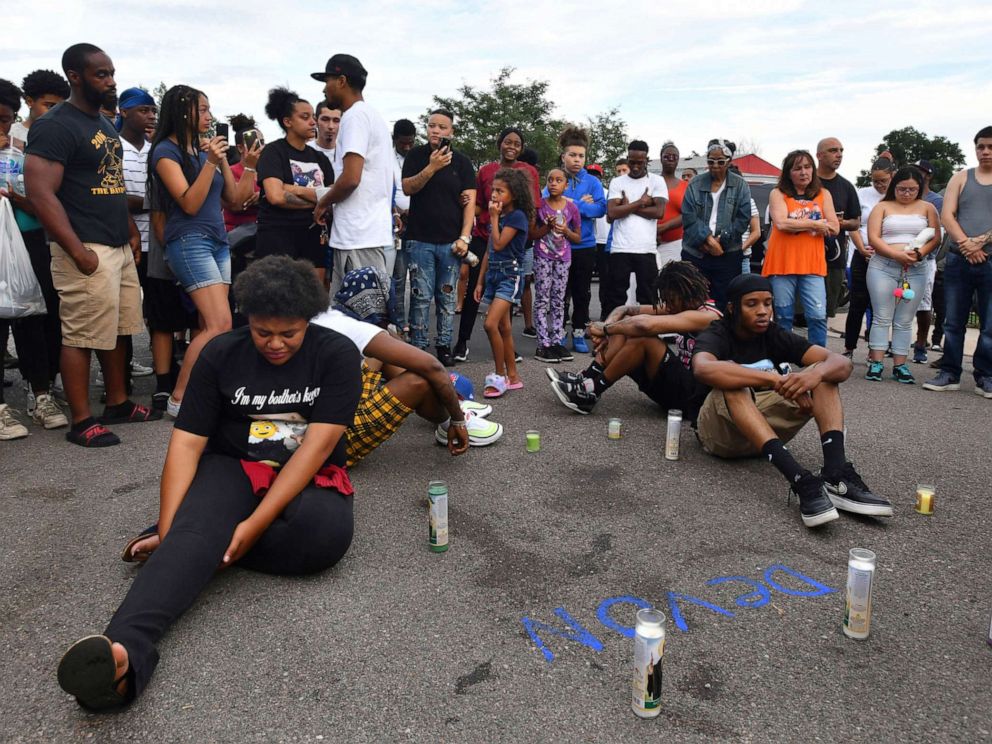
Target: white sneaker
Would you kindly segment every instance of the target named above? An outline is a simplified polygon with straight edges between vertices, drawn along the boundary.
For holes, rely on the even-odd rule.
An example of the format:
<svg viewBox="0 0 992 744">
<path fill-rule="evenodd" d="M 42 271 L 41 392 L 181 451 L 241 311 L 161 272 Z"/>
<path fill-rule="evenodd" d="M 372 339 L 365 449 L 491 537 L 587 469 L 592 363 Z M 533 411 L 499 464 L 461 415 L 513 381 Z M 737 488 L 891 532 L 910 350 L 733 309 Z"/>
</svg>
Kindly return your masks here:
<svg viewBox="0 0 992 744">
<path fill-rule="evenodd" d="M 132 359 L 131 366 L 131 377 L 145 377 L 153 374 L 153 368 L 144 366 Z"/>
<path fill-rule="evenodd" d="M 491 405 L 474 401 L 467 400 L 463 400 L 459 402 L 461 408 L 466 414 L 470 413 L 480 418 L 484 418 L 491 414 L 493 410 Z"/>
<path fill-rule="evenodd" d="M 494 443 L 500 439 L 503 433 L 503 427 L 500 425 L 470 413 L 466 413 L 466 423 L 469 436 L 469 446 L 486 446 Z M 444 422 L 436 427 L 435 436 L 438 443 L 447 444 L 447 435 L 450 422 Z"/>
<path fill-rule="evenodd" d="M 0 440 L 11 440 L 21 438 L 28 436 L 28 429 L 16 418 L 14 410 L 7 404 L 0 404 Z"/>
<path fill-rule="evenodd" d="M 177 418 L 178 417 L 181 405 L 181 401 L 177 401 L 170 395 L 166 404 L 166 413 L 173 418 Z"/>
<path fill-rule="evenodd" d="M 36 403 L 31 415 L 34 421 L 46 429 L 53 429 L 68 426 L 68 421 L 66 416 L 53 397 L 49 394 L 37 395 Z"/>
</svg>

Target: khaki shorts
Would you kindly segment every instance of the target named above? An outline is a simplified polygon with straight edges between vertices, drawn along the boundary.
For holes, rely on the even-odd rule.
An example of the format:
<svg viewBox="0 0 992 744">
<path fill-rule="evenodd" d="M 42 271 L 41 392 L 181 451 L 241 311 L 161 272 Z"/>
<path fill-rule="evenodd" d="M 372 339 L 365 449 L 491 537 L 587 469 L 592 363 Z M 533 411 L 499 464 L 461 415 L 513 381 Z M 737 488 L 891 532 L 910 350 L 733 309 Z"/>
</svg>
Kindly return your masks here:
<svg viewBox="0 0 992 744">
<path fill-rule="evenodd" d="M 117 337 L 140 333 L 143 329 L 140 286 L 130 246 L 114 247 L 92 243 L 82 244 L 98 255 L 99 266 L 91 276 L 84 275 L 65 251 L 56 243 L 50 244 L 53 283 L 59 295 L 63 342 L 65 346 L 98 350 L 113 350 L 117 344 Z"/>
<path fill-rule="evenodd" d="M 724 458 L 736 458 L 756 456 L 761 452 L 741 432 L 732 419 L 723 391 L 714 389 L 708 395 L 698 415 L 697 424 L 697 436 L 704 449 L 709 453 Z M 811 418 L 811 414 L 801 410 L 797 404 L 784 398 L 773 390 L 752 392 L 752 396 L 759 411 L 783 443 L 790 441 Z"/>
</svg>

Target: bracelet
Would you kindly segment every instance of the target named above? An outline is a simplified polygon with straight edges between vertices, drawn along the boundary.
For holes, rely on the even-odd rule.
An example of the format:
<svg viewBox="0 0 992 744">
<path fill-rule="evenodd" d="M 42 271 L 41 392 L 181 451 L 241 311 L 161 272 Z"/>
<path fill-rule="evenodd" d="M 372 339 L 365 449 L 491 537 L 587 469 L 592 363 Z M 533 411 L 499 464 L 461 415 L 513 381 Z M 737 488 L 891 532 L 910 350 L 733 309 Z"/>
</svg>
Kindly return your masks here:
<svg viewBox="0 0 992 744">
<path fill-rule="evenodd" d="M 467 428 L 467 424 L 466 420 L 461 420 L 463 421 L 451 421 L 449 425 L 454 426 L 461 428 Z"/>
<path fill-rule="evenodd" d="M 613 323 L 604 323 L 603 328 L 603 332 L 605 336 L 609 336 L 609 329 L 612 324 Z"/>
<path fill-rule="evenodd" d="M 243 172 L 257 173 L 257 172 L 256 168 L 244 166 Z"/>
</svg>

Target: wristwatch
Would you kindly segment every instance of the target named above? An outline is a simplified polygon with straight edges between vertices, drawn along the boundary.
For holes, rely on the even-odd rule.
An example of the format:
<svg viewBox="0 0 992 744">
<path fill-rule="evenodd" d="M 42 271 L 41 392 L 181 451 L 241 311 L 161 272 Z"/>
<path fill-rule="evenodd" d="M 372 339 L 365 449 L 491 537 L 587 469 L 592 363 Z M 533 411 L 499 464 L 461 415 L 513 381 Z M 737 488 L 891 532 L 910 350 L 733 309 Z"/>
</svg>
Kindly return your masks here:
<svg viewBox="0 0 992 744">
<path fill-rule="evenodd" d="M 921 253 L 918 248 L 913 248 L 913 252 L 915 255 L 918 262 L 922 261 L 923 257 Z"/>
<path fill-rule="evenodd" d="M 457 239 L 462 241 L 468 245 L 471 241 L 471 237 L 469 236 L 462 235 Z"/>
</svg>

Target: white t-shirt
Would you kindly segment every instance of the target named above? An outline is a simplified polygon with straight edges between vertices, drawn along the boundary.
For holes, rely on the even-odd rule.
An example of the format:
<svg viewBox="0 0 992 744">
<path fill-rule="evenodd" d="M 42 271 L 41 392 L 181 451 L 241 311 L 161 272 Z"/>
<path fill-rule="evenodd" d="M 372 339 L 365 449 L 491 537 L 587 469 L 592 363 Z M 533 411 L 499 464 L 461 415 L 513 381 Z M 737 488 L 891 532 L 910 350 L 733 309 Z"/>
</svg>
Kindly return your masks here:
<svg viewBox="0 0 992 744">
<path fill-rule="evenodd" d="M 751 217 L 758 216 L 759 212 L 754 199 L 750 199 Z M 751 235 L 750 222 L 742 235 L 742 244 L 747 242 L 747 241 Z M 750 255 L 752 249 L 748 248 L 745 255 Z M 712 232 L 715 228 L 711 228 Z"/>
<path fill-rule="evenodd" d="M 332 165 L 337 179 L 341 177 L 345 155 L 351 153 L 363 156 L 364 164 L 360 183 L 352 194 L 334 206 L 330 243 L 333 248 L 345 250 L 387 246 L 392 245 L 392 200 L 395 160 L 391 155 L 394 151 L 389 130 L 383 118 L 364 101 L 356 101 L 342 116 Z"/>
<path fill-rule="evenodd" d="M 865 246 L 869 245 L 867 230 L 867 225 L 871 210 L 883 199 L 884 195 L 880 193 L 872 186 L 867 186 L 857 190 L 858 197 L 861 209 L 861 225 L 859 229 Z"/>
<path fill-rule="evenodd" d="M 648 219 L 635 214 L 613 221 L 613 236 L 611 252 L 619 253 L 656 254 L 657 220 Z M 650 173 L 639 179 L 633 179 L 628 175 L 621 175 L 612 180 L 609 187 L 608 197 L 609 201 L 622 199 L 621 191 L 625 193 L 630 203 L 640 198 L 647 188 L 650 196 L 664 199 L 668 199 L 668 190 L 664 179 L 656 174 Z"/>
<path fill-rule="evenodd" d="M 709 225 L 710 233 L 715 236 L 716 230 L 716 224 L 718 216 L 718 212 L 719 200 L 722 193 L 725 189 L 727 183 L 726 178 L 719 187 L 717 192 L 710 194 L 712 201 L 712 205 L 711 214 L 709 220 Z"/>
<path fill-rule="evenodd" d="M 605 215 L 602 217 L 596 218 L 594 223 L 595 231 L 596 243 L 605 245 L 609 237 L 610 225 Z"/>
<path fill-rule="evenodd" d="M 318 144 L 317 139 L 307 142 L 308 146 L 318 152 L 323 154 L 333 163 L 335 151 L 335 148 L 325 148 Z"/>
<path fill-rule="evenodd" d="M 395 189 L 393 199 L 397 208 L 403 210 L 409 210 L 411 197 L 403 193 L 402 182 L 402 170 L 405 157 L 394 150 L 394 181 Z"/>
<path fill-rule="evenodd" d="M 147 160 L 151 145 L 148 141 L 144 141 L 140 150 L 134 147 L 128 140 L 121 136 L 123 171 L 127 195 L 145 198 L 148 175 L 147 166 Z M 149 238 L 150 214 L 146 212 L 142 214 L 131 213 L 141 237 L 142 252 L 149 251 Z"/>
<path fill-rule="evenodd" d="M 11 146 L 16 149 L 22 152 L 25 150 L 28 137 L 28 128 L 21 122 L 19 121 L 12 124 L 8 135 L 11 141 Z"/>
<path fill-rule="evenodd" d="M 357 320 L 336 309 L 331 308 L 312 319 L 312 323 L 328 328 L 349 338 L 357 348 L 359 352 L 364 355 L 364 351 L 369 342 L 377 335 L 386 331 L 378 326 L 365 322 Z"/>
</svg>

